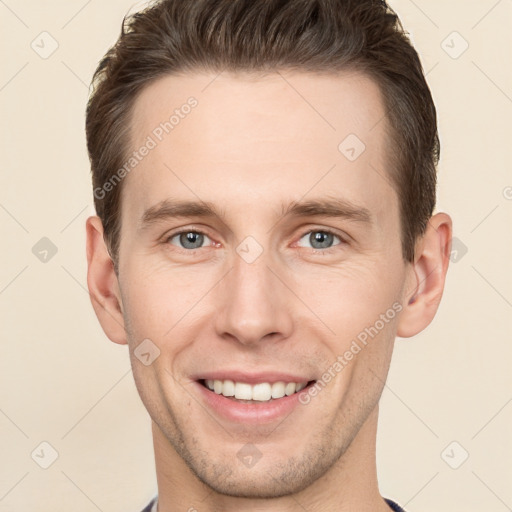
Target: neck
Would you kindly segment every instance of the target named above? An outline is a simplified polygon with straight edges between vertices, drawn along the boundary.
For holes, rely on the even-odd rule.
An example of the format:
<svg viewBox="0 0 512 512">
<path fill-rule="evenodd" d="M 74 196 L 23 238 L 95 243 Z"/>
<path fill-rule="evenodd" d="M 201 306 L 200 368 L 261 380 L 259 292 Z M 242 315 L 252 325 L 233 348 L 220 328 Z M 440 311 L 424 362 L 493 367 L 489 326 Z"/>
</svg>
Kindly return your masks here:
<svg viewBox="0 0 512 512">
<path fill-rule="evenodd" d="M 350 446 L 339 460 L 321 477 L 308 487 L 295 494 L 272 499 L 258 499 L 234 497 L 219 494 L 198 479 L 176 452 L 157 425 L 153 421 L 152 426 L 158 489 L 158 512 L 175 512 L 179 511 L 200 512 L 212 512 L 220 510 L 224 512 L 289 512 L 306 509 L 310 512 L 347 512 L 356 510 L 360 512 L 391 512 L 378 491 L 375 456 L 378 407 L 376 407 L 359 431 Z"/>
</svg>

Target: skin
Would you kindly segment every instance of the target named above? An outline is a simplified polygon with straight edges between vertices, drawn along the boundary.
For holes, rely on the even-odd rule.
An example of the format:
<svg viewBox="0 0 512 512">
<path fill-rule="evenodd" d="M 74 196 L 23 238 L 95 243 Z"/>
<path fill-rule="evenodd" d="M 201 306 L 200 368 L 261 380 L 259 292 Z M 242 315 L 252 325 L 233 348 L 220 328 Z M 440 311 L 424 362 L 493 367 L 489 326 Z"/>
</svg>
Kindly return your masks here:
<svg viewBox="0 0 512 512">
<path fill-rule="evenodd" d="M 192 95 L 199 104 L 123 181 L 121 238 L 117 276 L 105 245 L 100 218 L 87 219 L 88 284 L 93 305 L 106 335 L 115 343 L 128 344 L 137 389 L 152 419 L 160 512 L 184 510 L 212 511 L 390 511 L 379 493 L 376 474 L 375 447 L 379 400 L 388 371 L 395 337 L 412 337 L 431 323 L 441 300 L 449 258 L 452 226 L 450 217 L 442 212 L 433 216 L 424 235 L 417 241 L 415 261 L 408 264 L 402 257 L 398 198 L 386 177 L 387 123 L 378 86 L 363 74 L 347 72 L 329 76 L 300 73 L 275 73 L 259 77 L 224 72 L 218 76 L 199 73 L 161 78 L 146 88 L 136 102 L 131 126 L 133 149 L 140 147 L 151 131 Z M 250 372 L 277 369 L 317 380 L 350 346 L 354 338 L 398 302 L 402 310 L 307 404 L 295 408 L 285 420 L 248 425 L 229 421 L 205 407 L 192 376 L 214 369 L 237 368 Z M 281 204 L 321 198 L 340 198 L 368 211 L 371 222 L 322 215 L 282 216 Z M 169 199 L 213 202 L 219 217 L 165 217 L 145 225 L 141 221 L 145 211 Z M 337 149 L 341 141 L 353 132 L 367 145 L 365 151 L 352 163 Z M 160 349 L 160 355 L 147 367 L 134 356 L 134 349 L 147 337 Z M 264 252 L 249 264 L 235 250 L 247 236 L 253 236 Z M 236 455 L 249 442 L 257 447 L 262 457 L 248 469 Z M 179 230 L 203 232 L 207 236 L 192 250 L 180 244 Z M 335 234 L 322 249 L 309 236 L 325 230 Z"/>
</svg>

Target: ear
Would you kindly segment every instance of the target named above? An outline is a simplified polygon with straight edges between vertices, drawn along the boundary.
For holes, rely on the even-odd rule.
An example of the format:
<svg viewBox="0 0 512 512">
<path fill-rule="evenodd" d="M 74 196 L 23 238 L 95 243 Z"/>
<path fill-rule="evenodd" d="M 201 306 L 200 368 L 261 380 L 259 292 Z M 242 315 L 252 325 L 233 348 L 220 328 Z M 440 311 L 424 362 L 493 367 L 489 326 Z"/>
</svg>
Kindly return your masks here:
<svg viewBox="0 0 512 512">
<path fill-rule="evenodd" d="M 433 319 L 436 313 L 442 297 L 451 251 L 452 227 L 451 217 L 444 213 L 439 213 L 431 217 L 426 231 L 416 245 L 415 261 L 410 265 L 408 282 L 410 286 L 405 290 L 404 305 L 398 322 L 397 335 L 401 337 L 410 337 L 416 335 L 427 327 Z"/>
<path fill-rule="evenodd" d="M 87 218 L 86 225 L 86 234 L 87 260 L 88 264 L 87 283 L 92 304 L 97 317 L 105 333 L 111 341 L 121 344 L 127 344 L 122 308 L 122 304 L 118 280 L 115 272 L 113 263 L 104 240 L 104 233 L 102 223 L 98 215 Z"/>
</svg>

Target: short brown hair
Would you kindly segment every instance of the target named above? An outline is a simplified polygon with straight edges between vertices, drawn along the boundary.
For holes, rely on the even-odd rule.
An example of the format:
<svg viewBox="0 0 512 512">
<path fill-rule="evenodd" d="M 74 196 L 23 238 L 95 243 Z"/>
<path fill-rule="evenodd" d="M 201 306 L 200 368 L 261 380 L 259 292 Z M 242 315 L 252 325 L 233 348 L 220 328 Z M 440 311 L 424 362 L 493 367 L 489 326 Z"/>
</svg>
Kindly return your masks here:
<svg viewBox="0 0 512 512">
<path fill-rule="evenodd" d="M 413 262 L 416 238 L 423 234 L 434 209 L 436 192 L 436 167 L 440 156 L 435 107 L 418 56 L 394 11 L 381 0 L 159 0 L 142 11 L 125 17 L 118 40 L 99 63 L 93 78 L 93 90 L 87 106 L 86 131 L 94 191 L 100 188 L 119 170 L 129 153 L 131 112 L 138 94 L 156 79 L 171 74 L 199 71 L 257 71 L 268 72 L 286 70 L 331 73 L 346 69 L 360 70 L 375 81 L 381 90 L 389 129 L 388 174 L 399 199 L 403 258 Z M 106 244 L 116 266 L 118 260 L 122 182 L 103 195 L 95 194 L 95 207 L 104 227 Z"/>
</svg>

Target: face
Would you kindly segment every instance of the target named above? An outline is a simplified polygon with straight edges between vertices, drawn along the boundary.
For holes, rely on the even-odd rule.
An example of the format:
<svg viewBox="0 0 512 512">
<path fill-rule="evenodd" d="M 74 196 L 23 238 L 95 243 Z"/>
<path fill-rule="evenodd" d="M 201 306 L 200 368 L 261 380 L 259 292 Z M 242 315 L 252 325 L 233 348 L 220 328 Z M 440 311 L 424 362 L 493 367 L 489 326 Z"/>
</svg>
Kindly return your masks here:
<svg viewBox="0 0 512 512">
<path fill-rule="evenodd" d="M 273 498 L 305 488 L 337 464 L 377 405 L 388 368 L 400 313 L 408 292 L 409 267 L 402 258 L 398 198 L 387 178 L 386 162 L 387 138 L 383 104 L 376 84 L 361 74 L 347 72 L 339 75 L 273 74 L 258 78 L 231 74 L 166 77 L 148 86 L 137 100 L 132 121 L 132 143 L 134 151 L 147 143 L 149 135 L 155 144 L 123 181 L 121 235 L 118 278 L 123 315 L 137 389 L 153 420 L 169 444 L 201 481 L 223 494 Z M 179 121 L 167 132 L 160 125 L 179 109 Z M 150 354 L 143 364 L 135 354 L 143 339 Z M 191 108 L 181 108 L 191 96 L 198 102 Z"/>
</svg>

